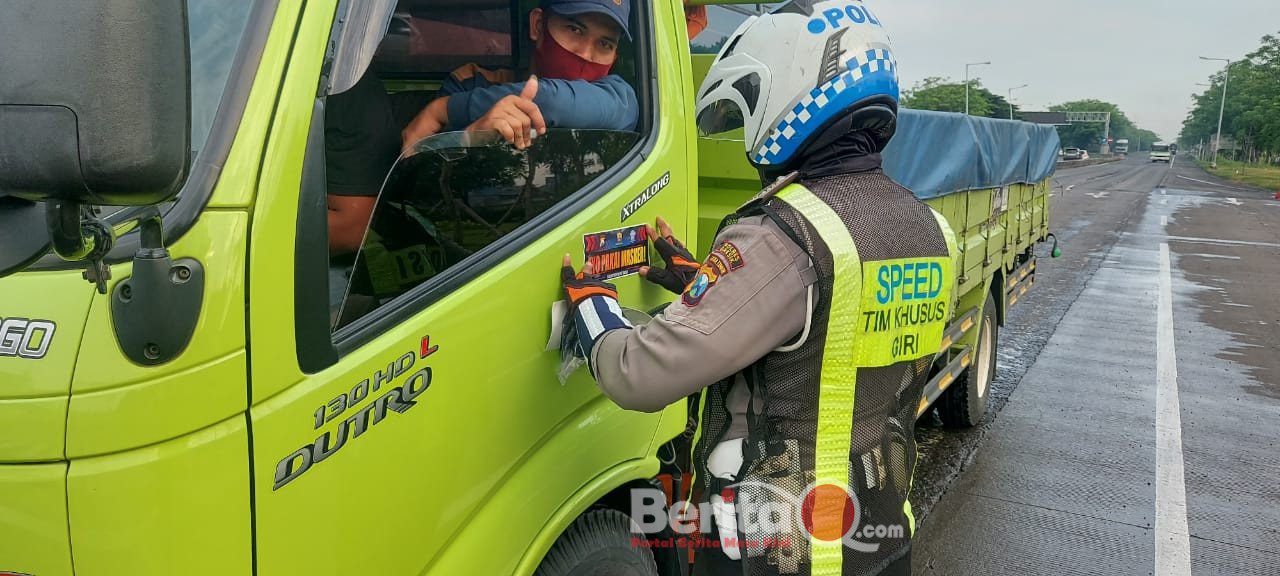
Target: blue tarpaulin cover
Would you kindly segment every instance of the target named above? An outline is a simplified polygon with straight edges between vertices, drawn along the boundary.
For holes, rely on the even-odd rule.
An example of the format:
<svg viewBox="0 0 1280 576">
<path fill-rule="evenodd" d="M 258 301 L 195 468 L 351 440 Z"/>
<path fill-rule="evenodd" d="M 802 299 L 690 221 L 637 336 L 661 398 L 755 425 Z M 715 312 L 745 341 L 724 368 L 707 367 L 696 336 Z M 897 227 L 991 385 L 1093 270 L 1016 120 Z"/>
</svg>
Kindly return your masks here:
<svg viewBox="0 0 1280 576">
<path fill-rule="evenodd" d="M 883 154 L 885 173 L 923 199 L 966 190 L 987 189 L 1022 183 L 1031 184 L 1040 182 L 1052 175 L 1056 167 L 1060 142 L 1055 128 L 1051 126 L 949 113 L 903 109 L 899 111 L 897 132 Z"/>
</svg>

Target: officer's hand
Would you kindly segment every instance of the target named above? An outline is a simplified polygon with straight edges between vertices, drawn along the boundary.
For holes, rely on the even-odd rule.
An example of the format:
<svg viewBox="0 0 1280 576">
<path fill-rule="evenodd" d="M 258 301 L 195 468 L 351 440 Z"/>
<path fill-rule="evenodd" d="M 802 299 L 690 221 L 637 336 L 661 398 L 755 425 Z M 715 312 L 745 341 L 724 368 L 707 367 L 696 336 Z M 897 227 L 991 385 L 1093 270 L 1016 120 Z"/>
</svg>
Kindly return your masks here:
<svg viewBox="0 0 1280 576">
<path fill-rule="evenodd" d="M 501 99 L 483 116 L 467 127 L 467 131 L 488 130 L 497 131 L 509 142 L 519 149 L 528 148 L 532 143 L 531 131 L 535 129 L 538 135 L 545 134 L 547 126 L 538 106 L 533 101 L 539 88 L 536 76 L 530 76 L 520 95 L 509 95 Z"/>
<path fill-rule="evenodd" d="M 585 264 L 582 272 L 576 274 L 573 268 L 570 255 L 566 254 L 562 261 L 561 277 L 567 299 L 571 305 L 575 307 L 584 300 L 593 296 L 602 296 L 616 300 L 618 296 L 616 287 L 612 284 L 591 277 L 592 267 L 589 262 Z"/>
<path fill-rule="evenodd" d="M 665 268 L 640 267 L 639 273 L 649 281 L 659 285 L 676 294 L 681 294 L 696 275 L 700 265 L 680 241 L 674 237 L 670 226 L 663 218 L 657 217 L 657 228 L 656 232 L 652 226 L 648 227 L 648 234 L 653 240 L 654 245 L 666 264 Z"/>
</svg>

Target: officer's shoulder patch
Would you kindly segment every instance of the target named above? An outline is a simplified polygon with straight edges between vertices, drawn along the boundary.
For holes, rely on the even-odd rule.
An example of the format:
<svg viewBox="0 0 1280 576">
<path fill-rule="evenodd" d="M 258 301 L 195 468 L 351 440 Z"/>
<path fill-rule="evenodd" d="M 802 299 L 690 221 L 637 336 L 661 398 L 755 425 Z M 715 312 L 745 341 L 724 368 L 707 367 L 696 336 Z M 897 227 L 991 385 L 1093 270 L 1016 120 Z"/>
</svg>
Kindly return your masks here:
<svg viewBox="0 0 1280 576">
<path fill-rule="evenodd" d="M 741 268 L 746 264 L 740 251 L 732 242 L 726 241 L 722 241 L 712 252 L 713 257 L 717 255 L 723 260 L 730 270 L 736 270 Z"/>
<path fill-rule="evenodd" d="M 688 307 L 694 307 L 698 305 L 706 294 L 725 276 L 746 266 L 740 250 L 730 241 L 721 241 L 700 267 L 692 282 L 688 285 L 682 296 L 682 303 Z"/>
</svg>

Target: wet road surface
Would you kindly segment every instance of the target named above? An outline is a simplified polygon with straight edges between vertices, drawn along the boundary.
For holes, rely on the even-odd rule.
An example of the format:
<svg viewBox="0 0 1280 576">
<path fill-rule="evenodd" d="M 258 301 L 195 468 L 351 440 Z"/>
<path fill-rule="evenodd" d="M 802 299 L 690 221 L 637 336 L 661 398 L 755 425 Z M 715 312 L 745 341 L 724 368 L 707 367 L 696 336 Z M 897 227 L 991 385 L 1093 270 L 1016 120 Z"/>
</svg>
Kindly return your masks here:
<svg viewBox="0 0 1280 576">
<path fill-rule="evenodd" d="M 1280 294 L 1280 204 L 1270 191 L 1252 190 L 1213 178 L 1182 158 L 1172 167 L 1144 162 L 1145 155 L 1124 162 L 1058 171 L 1050 224 L 1062 243 L 1063 257 L 1052 261 L 1042 245 L 1036 286 L 1012 311 L 1000 335 L 999 364 L 986 419 L 975 429 L 959 431 L 933 427 L 926 416 L 918 430 L 921 454 L 913 497 L 921 523 L 913 554 L 916 574 L 1245 574 L 1280 574 Z"/>
</svg>

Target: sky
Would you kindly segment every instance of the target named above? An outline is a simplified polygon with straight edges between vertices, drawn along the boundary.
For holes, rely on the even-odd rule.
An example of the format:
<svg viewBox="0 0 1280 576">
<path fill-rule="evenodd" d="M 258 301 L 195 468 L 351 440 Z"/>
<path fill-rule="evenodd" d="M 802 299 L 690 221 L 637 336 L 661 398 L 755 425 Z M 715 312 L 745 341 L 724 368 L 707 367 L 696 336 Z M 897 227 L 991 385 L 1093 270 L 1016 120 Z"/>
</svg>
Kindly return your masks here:
<svg viewBox="0 0 1280 576">
<path fill-rule="evenodd" d="M 1280 0 L 1227 0 L 1193 2 L 1186 0 L 1084 0 L 1051 2 L 1046 0 L 865 0 L 890 31 L 904 90 L 927 77 L 940 76 L 963 81 L 966 62 L 992 61 L 992 65 L 970 69 L 988 90 L 1007 96 L 1007 89 L 1024 84 L 1030 85 L 1014 92 L 1014 102 L 1025 110 L 1043 110 L 1053 104 L 1088 98 L 1114 102 L 1140 127 L 1152 130 L 1168 141 L 1175 139 L 1193 102 L 1192 97 L 1224 63 L 1200 61 L 1199 56 L 1238 59 L 1257 48 L 1262 35 L 1280 33 Z M 712 29 L 733 29 L 737 22 L 717 22 L 712 14 Z"/>
</svg>

